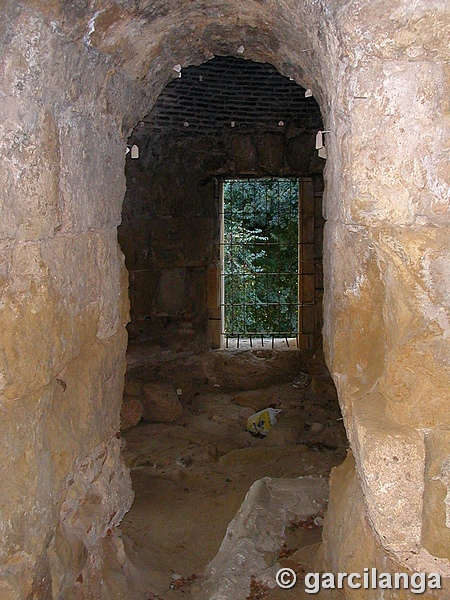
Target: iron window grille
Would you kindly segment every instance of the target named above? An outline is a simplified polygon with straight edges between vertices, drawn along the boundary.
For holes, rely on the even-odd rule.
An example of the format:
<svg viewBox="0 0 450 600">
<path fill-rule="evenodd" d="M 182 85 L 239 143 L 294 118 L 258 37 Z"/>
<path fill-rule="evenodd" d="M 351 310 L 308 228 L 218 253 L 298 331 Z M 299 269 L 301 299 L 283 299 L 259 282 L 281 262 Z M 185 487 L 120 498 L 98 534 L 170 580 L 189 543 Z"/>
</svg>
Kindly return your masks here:
<svg viewBox="0 0 450 600">
<path fill-rule="evenodd" d="M 273 347 L 275 339 L 284 338 L 289 346 L 289 339 L 294 338 L 299 346 L 299 335 L 304 333 L 302 306 L 313 306 L 314 298 L 302 299 L 303 279 L 306 270 L 303 258 L 305 238 L 299 206 L 299 178 L 253 178 L 249 179 L 228 179 L 223 182 L 221 198 L 221 291 L 222 337 L 227 348 L 230 338 L 236 338 L 238 347 L 241 339 L 247 338 L 252 346 L 254 339 L 271 341 Z"/>
</svg>

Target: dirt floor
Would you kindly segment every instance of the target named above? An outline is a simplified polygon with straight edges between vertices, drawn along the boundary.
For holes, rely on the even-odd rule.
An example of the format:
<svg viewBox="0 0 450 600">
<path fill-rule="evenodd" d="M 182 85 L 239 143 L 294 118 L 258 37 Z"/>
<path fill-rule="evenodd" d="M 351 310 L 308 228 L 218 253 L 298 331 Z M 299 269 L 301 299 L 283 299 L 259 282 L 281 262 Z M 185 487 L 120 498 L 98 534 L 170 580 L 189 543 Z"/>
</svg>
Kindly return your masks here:
<svg viewBox="0 0 450 600">
<path fill-rule="evenodd" d="M 289 478 L 307 475 L 328 475 L 332 467 L 342 462 L 346 454 L 347 442 L 334 387 L 322 360 L 312 357 L 298 364 L 285 356 L 279 357 L 274 350 L 259 356 L 258 367 L 249 370 L 248 385 L 264 384 L 257 389 L 244 389 L 245 373 L 258 350 L 222 354 L 219 364 L 225 364 L 225 376 L 218 366 L 208 363 L 209 377 L 199 373 L 199 368 L 189 368 L 196 376 L 185 382 L 170 360 L 166 369 L 157 371 L 160 380 L 177 371 L 178 379 L 173 383 L 177 388 L 183 384 L 188 393 L 180 396 L 183 403 L 183 415 L 175 421 L 168 423 L 140 422 L 123 434 L 126 441 L 125 460 L 130 468 L 136 497 L 132 508 L 123 521 L 121 529 L 131 539 L 151 578 L 155 598 L 167 600 L 195 597 L 204 567 L 217 553 L 229 523 L 239 508 L 252 483 L 263 476 Z M 303 523 L 294 523 L 287 529 L 286 542 L 275 559 L 301 573 L 313 562 L 321 540 L 322 519 L 319 515 Z M 252 413 L 270 406 L 281 409 L 277 422 L 265 437 L 255 437 L 246 430 L 247 419 Z M 254 582 L 249 598 L 270 600 L 309 597 L 288 590 L 268 590 Z M 145 378 L 146 351 L 136 347 L 129 362 L 131 377 Z M 155 360 L 148 360 L 149 377 L 153 377 Z M 233 367 L 240 387 L 230 385 Z M 302 373 L 309 373 L 307 387 L 303 379 Z M 278 370 L 274 366 L 280 359 L 284 366 Z"/>
</svg>

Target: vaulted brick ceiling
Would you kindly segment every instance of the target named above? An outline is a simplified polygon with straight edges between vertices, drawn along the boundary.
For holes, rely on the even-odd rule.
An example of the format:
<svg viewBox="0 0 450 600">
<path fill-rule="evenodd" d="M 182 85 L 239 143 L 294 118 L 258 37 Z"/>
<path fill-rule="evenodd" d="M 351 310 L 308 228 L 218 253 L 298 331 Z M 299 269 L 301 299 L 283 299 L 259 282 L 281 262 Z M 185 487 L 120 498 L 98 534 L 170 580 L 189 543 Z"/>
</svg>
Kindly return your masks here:
<svg viewBox="0 0 450 600">
<path fill-rule="evenodd" d="M 319 108 L 314 98 L 305 96 L 305 90 L 290 79 L 281 75 L 272 65 L 230 57 L 216 57 L 199 66 L 192 66 L 182 70 L 181 75 L 169 83 L 160 95 L 153 109 L 135 131 L 136 139 L 173 132 L 178 135 L 191 136 L 222 134 L 224 129 L 235 128 L 236 131 L 261 129 L 268 130 L 277 130 L 281 127 L 294 127 L 298 130 L 312 131 L 320 129 L 322 121 Z"/>
</svg>

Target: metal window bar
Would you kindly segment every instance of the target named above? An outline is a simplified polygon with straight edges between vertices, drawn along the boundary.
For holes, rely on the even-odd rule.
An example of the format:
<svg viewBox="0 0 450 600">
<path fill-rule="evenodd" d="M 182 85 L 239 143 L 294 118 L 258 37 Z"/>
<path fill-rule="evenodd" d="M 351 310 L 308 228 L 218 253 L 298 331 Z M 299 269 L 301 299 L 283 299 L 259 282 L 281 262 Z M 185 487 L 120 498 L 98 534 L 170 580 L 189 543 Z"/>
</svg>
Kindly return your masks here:
<svg viewBox="0 0 450 600">
<path fill-rule="evenodd" d="M 227 348 L 230 338 L 235 338 L 238 348 L 241 339 L 248 338 L 251 347 L 254 339 L 260 339 L 263 346 L 265 340 L 271 340 L 273 348 L 275 339 L 284 338 L 289 347 L 289 338 L 296 339 L 297 348 L 303 335 L 309 333 L 311 312 L 314 304 L 314 294 L 310 297 L 310 281 L 304 278 L 311 275 L 309 256 L 311 243 L 315 239 L 309 240 L 310 224 L 310 206 L 301 202 L 303 180 L 288 178 L 272 178 L 268 179 L 229 179 L 224 181 L 221 208 L 221 260 L 222 264 L 221 295 L 222 337 Z"/>
</svg>

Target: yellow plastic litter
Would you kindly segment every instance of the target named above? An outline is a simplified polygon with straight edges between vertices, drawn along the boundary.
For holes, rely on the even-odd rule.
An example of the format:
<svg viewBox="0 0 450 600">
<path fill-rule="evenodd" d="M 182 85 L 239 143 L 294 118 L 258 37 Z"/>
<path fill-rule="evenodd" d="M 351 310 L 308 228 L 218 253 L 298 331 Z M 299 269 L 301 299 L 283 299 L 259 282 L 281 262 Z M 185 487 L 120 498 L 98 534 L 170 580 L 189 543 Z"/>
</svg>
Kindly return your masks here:
<svg viewBox="0 0 450 600">
<path fill-rule="evenodd" d="M 266 435 L 270 429 L 277 421 L 277 415 L 282 411 L 279 409 L 268 408 L 260 411 L 250 416 L 247 421 L 247 425 L 246 429 L 254 435 Z"/>
</svg>

